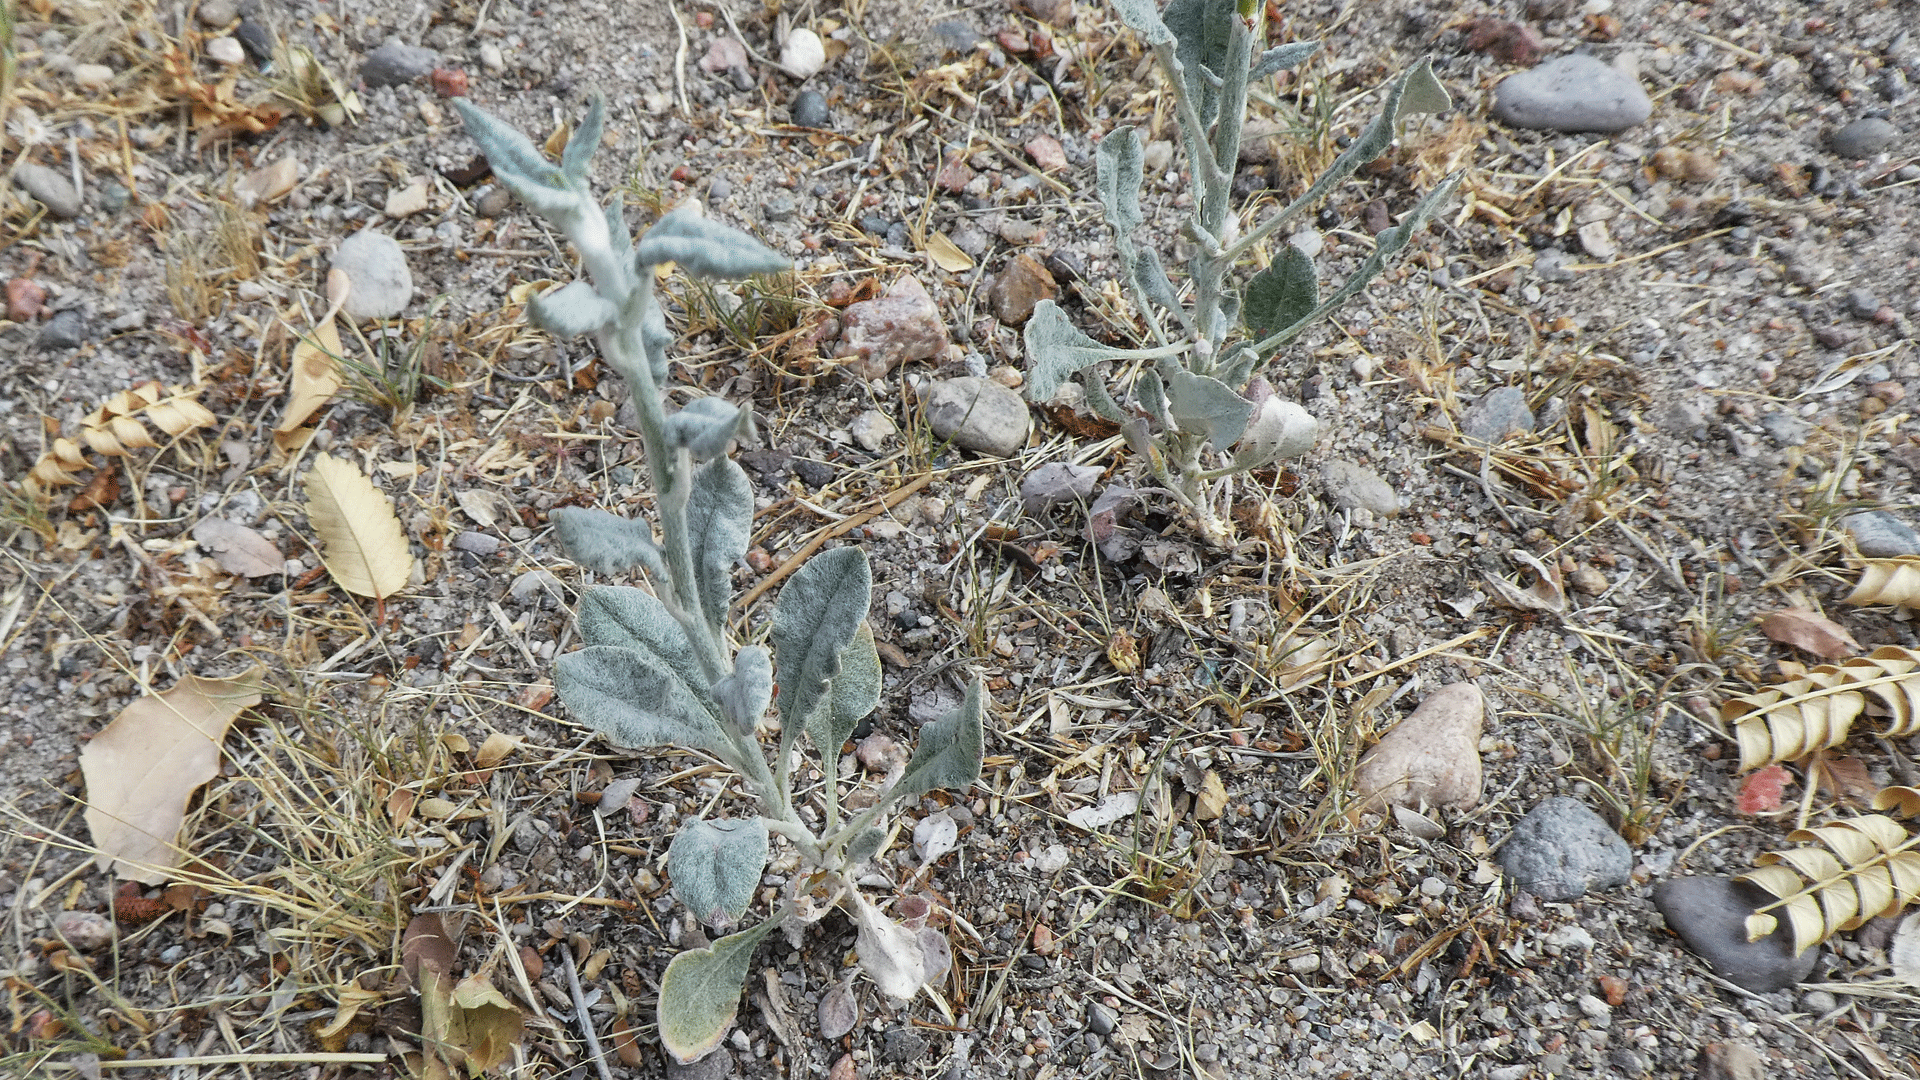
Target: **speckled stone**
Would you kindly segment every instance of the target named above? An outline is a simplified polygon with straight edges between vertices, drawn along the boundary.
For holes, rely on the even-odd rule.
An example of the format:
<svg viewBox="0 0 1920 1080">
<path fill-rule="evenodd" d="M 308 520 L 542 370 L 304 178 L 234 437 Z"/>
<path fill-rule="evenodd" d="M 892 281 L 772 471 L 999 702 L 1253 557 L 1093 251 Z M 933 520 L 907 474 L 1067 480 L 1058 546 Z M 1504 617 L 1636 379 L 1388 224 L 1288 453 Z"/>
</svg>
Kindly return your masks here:
<svg viewBox="0 0 1920 1080">
<path fill-rule="evenodd" d="M 1500 863 L 1520 887 L 1547 901 L 1560 902 L 1575 900 L 1590 891 L 1624 884 L 1631 878 L 1632 850 L 1607 822 L 1578 800 L 1564 796 L 1547 799 L 1525 814 L 1497 855 Z"/>
<path fill-rule="evenodd" d="M 1856 159 L 1873 157 L 1887 148 L 1898 134 L 1898 129 L 1888 120 L 1878 117 L 1862 117 L 1851 122 L 1833 132 L 1829 141 L 1830 148 L 1839 157 Z"/>
<path fill-rule="evenodd" d="M 1636 78 L 1587 54 L 1561 56 L 1503 80 L 1496 88 L 1492 114 L 1495 119 L 1515 127 L 1570 132 L 1619 132 L 1647 120 L 1653 105 Z"/>
</svg>

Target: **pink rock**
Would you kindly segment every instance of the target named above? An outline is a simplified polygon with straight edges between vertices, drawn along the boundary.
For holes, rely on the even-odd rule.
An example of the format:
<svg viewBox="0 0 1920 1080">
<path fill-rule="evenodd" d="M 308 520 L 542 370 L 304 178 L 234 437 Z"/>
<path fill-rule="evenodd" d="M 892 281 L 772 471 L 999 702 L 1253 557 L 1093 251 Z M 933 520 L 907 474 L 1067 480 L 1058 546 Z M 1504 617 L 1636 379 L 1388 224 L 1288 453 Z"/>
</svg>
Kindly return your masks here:
<svg viewBox="0 0 1920 1080">
<path fill-rule="evenodd" d="M 862 766 L 871 772 L 884 773 L 897 765 L 904 764 L 906 755 L 897 742 L 885 734 L 874 733 L 861 740 L 856 747 L 856 754 Z"/>
<path fill-rule="evenodd" d="M 1065 168 L 1067 163 L 1062 146 L 1057 139 L 1044 134 L 1035 137 L 1026 143 L 1024 147 L 1036 166 L 1044 172 L 1051 173 Z"/>
<path fill-rule="evenodd" d="M 935 177 L 936 187 L 943 191 L 956 194 L 962 192 L 975 176 L 974 172 L 959 155 L 955 154 L 949 157 Z"/>
<path fill-rule="evenodd" d="M 1468 808 L 1476 804 L 1482 791 L 1482 768 L 1478 748 L 1485 711 L 1485 698 L 1473 683 L 1461 682 L 1439 688 L 1365 754 L 1354 773 L 1354 791 L 1362 811 L 1380 811 L 1388 805 Z"/>
<path fill-rule="evenodd" d="M 906 274 L 879 298 L 848 305 L 842 313 L 843 333 L 838 356 L 855 358 L 848 366 L 864 379 L 881 378 L 904 361 L 934 358 L 948 343 L 948 332 L 935 303 L 915 277 Z"/>
<path fill-rule="evenodd" d="M 720 37 L 715 39 L 700 62 L 701 68 L 710 73 L 718 73 L 737 67 L 746 67 L 748 58 L 744 45 L 737 40 L 729 37 Z"/>
</svg>

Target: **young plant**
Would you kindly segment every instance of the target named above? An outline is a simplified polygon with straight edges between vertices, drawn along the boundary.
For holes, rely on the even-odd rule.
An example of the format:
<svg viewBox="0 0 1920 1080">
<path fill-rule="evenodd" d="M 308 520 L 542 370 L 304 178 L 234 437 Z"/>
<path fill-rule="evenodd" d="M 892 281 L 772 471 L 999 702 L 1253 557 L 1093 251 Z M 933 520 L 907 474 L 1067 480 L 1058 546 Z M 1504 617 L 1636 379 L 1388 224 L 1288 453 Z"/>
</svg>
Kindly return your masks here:
<svg viewBox="0 0 1920 1080">
<path fill-rule="evenodd" d="M 1102 345 L 1073 327 L 1057 303 L 1042 301 L 1024 330 L 1031 400 L 1047 402 L 1073 372 L 1082 372 L 1087 403 L 1121 432 L 1210 544 L 1224 544 L 1231 536 L 1220 506 L 1232 475 L 1310 451 L 1317 437 L 1317 421 L 1297 404 L 1275 398 L 1264 380 L 1249 380 L 1274 351 L 1360 291 L 1408 243 L 1459 183 L 1459 172 L 1444 179 L 1397 225 L 1377 235 L 1374 250 L 1345 282 L 1322 299 L 1311 254 L 1290 243 L 1237 294 L 1229 287 L 1228 272 L 1281 227 L 1391 145 L 1400 118 L 1446 109 L 1451 100 L 1424 60 L 1398 77 L 1388 89 L 1382 113 L 1301 196 L 1242 236 L 1231 203 L 1231 180 L 1237 163 L 1250 83 L 1296 66 L 1319 48 L 1317 43 L 1292 43 L 1253 54 L 1253 43 L 1264 40 L 1266 4 L 1258 0 L 1171 0 L 1162 16 L 1152 0 L 1113 0 L 1123 20 L 1146 39 L 1174 94 L 1180 131 L 1195 189 L 1193 213 L 1183 230 L 1196 249 L 1188 265 L 1192 306 L 1182 305 L 1157 252 L 1134 241 L 1142 222 L 1143 147 L 1134 127 L 1119 126 L 1101 140 L 1096 157 L 1097 192 L 1117 241 L 1120 269 L 1154 340 L 1150 347 L 1126 349 Z M 1096 366 L 1109 361 L 1123 369 L 1114 392 Z M 1207 452 L 1230 454 L 1224 463 L 1211 465 Z"/>
<path fill-rule="evenodd" d="M 622 747 L 678 746 L 708 753 L 732 768 L 759 803 L 757 816 L 689 819 L 672 840 L 667 862 L 676 893 L 702 922 L 725 927 L 745 917 L 758 892 L 773 835 L 792 845 L 803 865 L 775 910 L 750 927 L 676 956 L 661 979 L 657 1016 L 662 1045 L 684 1064 L 717 1048 L 733 1021 L 756 945 L 777 926 L 794 938 L 837 905 L 855 922 L 860 964 L 888 996 L 902 1001 L 945 972 L 951 959 L 945 938 L 918 918 L 898 923 L 854 888 L 855 869 L 878 854 L 888 834 L 881 826 L 894 803 L 940 788 L 966 788 L 981 774 L 984 692 L 976 680 L 958 708 L 924 727 L 911 760 L 894 767 L 865 809 L 843 814 L 837 766 L 844 741 L 879 700 L 882 672 L 867 619 L 872 587 L 868 558 L 856 547 L 823 551 L 795 572 L 778 597 L 766 645 L 736 646 L 726 635 L 734 569 L 747 552 L 754 510 L 750 481 L 727 452 L 731 440 L 752 430 L 750 412 L 713 396 L 671 413 L 664 406 L 671 334 L 654 288 L 657 268 L 670 262 L 696 280 L 734 279 L 788 269 L 788 261 L 745 233 L 704 218 L 697 203 L 682 204 L 634 242 L 625 229 L 621 199 L 599 207 L 587 187 L 587 166 L 601 136 L 605 104 L 598 95 L 555 166 L 522 134 L 459 97 L 455 104 L 500 181 L 574 243 L 590 280 L 574 282 L 529 304 L 535 323 L 558 335 L 594 334 L 603 357 L 631 386 L 657 506 L 657 528 L 597 510 L 559 509 L 553 515 L 562 543 L 579 564 L 603 575 L 642 569 L 655 587 L 590 588 L 578 613 L 585 647 L 556 661 L 555 688 L 576 718 Z M 803 731 L 819 754 L 824 806 L 796 806 L 791 775 Z M 772 766 L 756 732 L 770 706 L 778 711 L 779 735 Z"/>
</svg>

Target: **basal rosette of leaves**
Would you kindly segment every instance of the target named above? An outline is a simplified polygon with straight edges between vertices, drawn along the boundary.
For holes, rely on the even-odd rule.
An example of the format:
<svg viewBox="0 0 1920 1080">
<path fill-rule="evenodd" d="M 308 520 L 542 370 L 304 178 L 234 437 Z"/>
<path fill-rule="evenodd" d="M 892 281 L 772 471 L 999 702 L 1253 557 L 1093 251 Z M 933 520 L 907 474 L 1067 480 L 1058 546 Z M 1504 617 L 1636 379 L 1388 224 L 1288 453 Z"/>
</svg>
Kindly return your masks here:
<svg viewBox="0 0 1920 1080">
<path fill-rule="evenodd" d="M 661 980 L 657 1018 L 662 1044 L 684 1064 L 716 1049 L 732 1024 L 757 944 L 778 926 L 794 937 L 836 905 L 857 925 L 861 966 L 891 998 L 906 999 L 945 972 L 949 959 L 945 938 L 912 920 L 899 923 L 855 890 L 854 870 L 881 851 L 887 814 L 897 802 L 939 788 L 963 789 L 979 778 L 983 754 L 984 692 L 976 679 L 958 708 L 923 728 L 915 751 L 860 812 L 843 816 L 836 768 L 843 742 L 880 701 L 882 669 L 866 619 L 873 589 L 868 559 L 859 548 L 836 548 L 814 555 L 782 586 L 764 644 L 738 645 L 727 636 L 733 570 L 747 552 L 754 511 L 751 483 L 727 453 L 731 441 L 754 430 L 749 410 L 710 396 L 669 414 L 664 394 L 672 336 L 654 286 L 657 268 L 669 263 L 696 279 L 727 279 L 785 270 L 789 261 L 742 231 L 710 220 L 690 201 L 667 214 L 635 242 L 629 237 L 619 198 L 601 207 L 588 190 L 587 167 L 603 131 L 605 103 L 598 95 L 555 165 L 523 135 L 460 97 L 454 102 L 500 182 L 569 237 L 589 276 L 534 300 L 528 309 L 535 324 L 559 336 L 589 335 L 632 391 L 657 508 L 654 524 L 573 507 L 553 512 L 560 539 L 578 565 L 605 576 L 642 570 L 653 587 L 597 587 L 587 590 L 577 617 L 584 647 L 557 660 L 554 686 L 575 718 L 625 749 L 673 746 L 707 752 L 728 765 L 759 800 L 757 817 L 688 820 L 671 842 L 667 863 L 676 893 L 700 921 L 725 928 L 749 917 L 775 836 L 798 852 L 802 865 L 783 900 L 751 925 L 673 959 Z M 789 772 L 802 733 L 814 745 L 824 777 L 817 833 L 796 807 Z M 756 729 L 771 708 L 781 732 L 771 766 Z"/>
<path fill-rule="evenodd" d="M 1310 452 L 1318 437 L 1317 421 L 1298 404 L 1277 398 L 1254 371 L 1303 331 L 1357 294 L 1407 246 L 1458 186 L 1462 173 L 1453 173 L 1434 186 L 1399 223 L 1375 236 L 1374 249 L 1342 284 L 1322 298 L 1312 256 L 1290 242 L 1236 292 L 1228 282 L 1229 272 L 1279 229 L 1391 146 L 1401 119 L 1445 110 L 1452 102 L 1424 59 L 1388 85 L 1381 113 L 1297 199 L 1238 238 L 1231 193 L 1251 84 L 1298 65 L 1318 49 L 1317 42 L 1289 43 L 1254 54 L 1254 43 L 1265 38 L 1265 5 L 1204 0 L 1173 0 L 1160 12 L 1152 0 L 1113 0 L 1123 20 L 1146 40 L 1175 97 L 1177 120 L 1196 197 L 1182 232 L 1195 246 L 1186 271 L 1192 302 L 1183 303 L 1157 251 L 1135 241 L 1143 222 L 1144 146 L 1135 127 L 1118 126 L 1100 141 L 1096 157 L 1097 193 L 1116 241 L 1120 272 L 1154 341 L 1144 348 L 1103 345 L 1074 327 L 1059 304 L 1043 300 L 1024 329 L 1030 400 L 1045 404 L 1075 372 L 1080 374 L 1088 405 L 1119 430 L 1209 543 L 1225 544 L 1231 535 L 1221 508 L 1231 476 Z M 1125 372 L 1110 390 L 1104 364 Z"/>
</svg>

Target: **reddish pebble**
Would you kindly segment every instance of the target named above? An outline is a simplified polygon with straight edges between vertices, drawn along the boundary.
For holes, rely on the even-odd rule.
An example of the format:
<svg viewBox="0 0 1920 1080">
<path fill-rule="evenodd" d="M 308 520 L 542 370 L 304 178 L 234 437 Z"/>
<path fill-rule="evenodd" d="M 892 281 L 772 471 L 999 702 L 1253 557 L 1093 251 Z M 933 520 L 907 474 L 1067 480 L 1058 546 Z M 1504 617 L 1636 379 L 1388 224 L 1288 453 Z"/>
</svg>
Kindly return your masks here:
<svg viewBox="0 0 1920 1080">
<path fill-rule="evenodd" d="M 710 29 L 714 23 L 714 17 L 711 12 L 704 11 L 696 13 L 695 18 L 696 25 L 702 29 Z"/>
<path fill-rule="evenodd" d="M 669 178 L 674 181 L 684 183 L 692 182 L 695 178 L 694 172 L 688 166 L 683 164 L 675 167 L 670 173 Z"/>
<path fill-rule="evenodd" d="M 1597 980 L 1607 1004 L 1611 1007 L 1619 1009 L 1624 1003 L 1628 987 L 1624 979 L 1609 975 L 1601 975 Z"/>
<path fill-rule="evenodd" d="M 35 282 L 25 278 L 13 278 L 7 282 L 6 291 L 7 318 L 16 322 L 30 322 L 41 314 L 45 307 L 46 290 Z"/>
<path fill-rule="evenodd" d="M 1057 139 L 1044 134 L 1035 137 L 1023 147 L 1033 160 L 1035 165 L 1044 172 L 1052 172 L 1065 168 L 1067 163 L 1062 146 Z"/>
<path fill-rule="evenodd" d="M 995 35 L 996 40 L 1005 51 L 1011 54 L 1018 55 L 1027 53 L 1031 47 L 1030 42 L 1026 35 L 1015 29 L 1003 29 Z"/>
<path fill-rule="evenodd" d="M 746 553 L 746 561 L 755 572 L 764 574 L 772 569 L 774 564 L 772 557 L 764 548 L 755 546 Z"/>
<path fill-rule="evenodd" d="M 1057 945 L 1053 933 L 1047 925 L 1043 923 L 1034 925 L 1033 934 L 1034 951 L 1041 955 L 1051 955 Z"/>
<path fill-rule="evenodd" d="M 940 190 L 956 194 L 962 192 L 975 176 L 974 172 L 957 154 L 949 157 L 935 177 L 935 184 Z"/>
<path fill-rule="evenodd" d="M 435 92 L 446 98 L 464 97 L 468 94 L 469 80 L 467 74 L 461 68 L 435 68 L 431 73 L 430 80 Z"/>
<path fill-rule="evenodd" d="M 1416 532 L 1411 534 L 1410 538 L 1414 543 L 1425 546 L 1433 544 L 1433 539 L 1431 535 L 1423 532 Z"/>
<path fill-rule="evenodd" d="M 1906 391 L 1904 385 L 1898 382 L 1889 381 L 1872 384 L 1868 389 L 1869 393 L 1889 404 L 1895 404 L 1904 399 Z"/>
<path fill-rule="evenodd" d="M 539 953 L 529 946 L 522 945 L 519 950 L 520 960 L 530 982 L 538 982 L 544 970 L 544 962 Z"/>
</svg>

